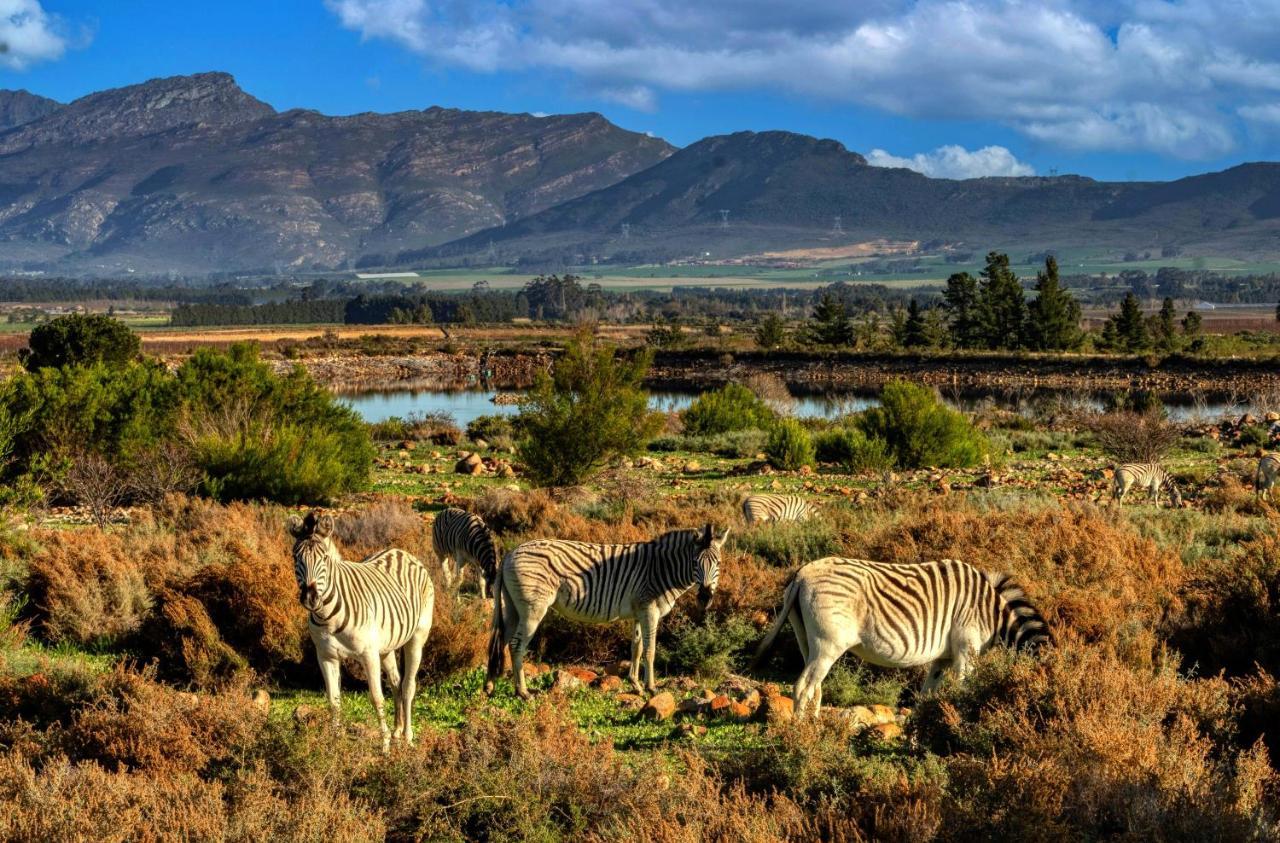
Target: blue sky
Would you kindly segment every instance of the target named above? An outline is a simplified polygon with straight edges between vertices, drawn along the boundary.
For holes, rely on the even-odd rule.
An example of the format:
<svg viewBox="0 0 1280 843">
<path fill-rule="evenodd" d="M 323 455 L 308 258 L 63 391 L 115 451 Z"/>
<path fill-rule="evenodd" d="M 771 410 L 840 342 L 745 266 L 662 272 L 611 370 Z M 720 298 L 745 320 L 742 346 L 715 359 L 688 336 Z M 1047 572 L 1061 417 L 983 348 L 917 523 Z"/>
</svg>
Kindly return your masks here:
<svg viewBox="0 0 1280 843">
<path fill-rule="evenodd" d="M 1166 179 L 1280 155 L 1280 1 L 1044 0 L 1035 4 L 1016 0 L 808 0 L 803 6 L 762 0 L 322 0 L 224 0 L 214 3 L 143 0 L 0 0 L 0 87 L 23 88 L 62 100 L 148 78 L 210 70 L 230 71 L 247 91 L 280 109 L 303 107 L 334 114 L 441 106 L 532 112 L 599 111 L 626 128 L 649 131 L 682 146 L 704 136 L 743 129 L 784 129 L 837 139 L 879 163 L 909 166 L 940 176 L 1075 172 L 1104 179 Z"/>
</svg>

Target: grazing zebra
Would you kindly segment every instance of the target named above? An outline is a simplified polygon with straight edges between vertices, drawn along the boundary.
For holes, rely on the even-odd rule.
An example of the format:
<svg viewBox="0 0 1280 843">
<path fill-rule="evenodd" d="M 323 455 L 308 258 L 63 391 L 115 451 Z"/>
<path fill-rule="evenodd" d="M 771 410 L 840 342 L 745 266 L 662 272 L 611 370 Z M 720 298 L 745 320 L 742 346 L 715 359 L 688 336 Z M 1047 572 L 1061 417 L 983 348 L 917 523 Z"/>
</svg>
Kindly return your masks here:
<svg viewBox="0 0 1280 843">
<path fill-rule="evenodd" d="M 768 522 L 799 521 L 808 520 L 816 511 L 815 506 L 803 497 L 791 495 L 763 494 L 754 494 L 746 497 L 743 502 L 742 507 L 744 518 L 748 525 Z"/>
<path fill-rule="evenodd" d="M 1006 575 L 987 574 L 961 561 L 947 560 L 917 564 L 898 564 L 829 557 L 803 565 L 787 586 L 777 620 L 755 654 L 757 664 L 789 619 L 807 665 L 795 684 L 795 709 L 800 714 L 810 705 L 816 716 L 821 704 L 821 684 L 832 666 L 848 649 L 872 664 L 890 667 L 928 666 L 923 686 L 924 693 L 935 689 L 945 668 L 952 667 L 962 679 L 971 668 L 971 659 L 998 640 L 1013 648 L 1033 650 L 1052 640 L 1044 619 Z"/>
<path fill-rule="evenodd" d="M 391 739 L 383 708 L 381 675 L 384 670 L 395 692 L 395 736 L 413 744 L 412 705 L 422 650 L 432 626 L 434 591 L 428 570 L 411 555 L 400 549 L 387 549 L 356 563 L 343 560 L 333 542 L 334 518 L 310 513 L 305 520 L 292 516 L 287 527 L 295 539 L 293 554 L 301 604 L 309 611 L 309 629 L 316 649 L 333 721 L 338 723 L 340 696 L 340 659 L 358 659 L 366 672 L 370 696 L 378 718 L 384 752 L 389 749 Z M 404 663 L 397 664 L 397 651 Z"/>
<path fill-rule="evenodd" d="M 464 566 L 468 564 L 478 565 L 479 592 L 482 598 L 487 596 L 487 588 L 496 575 L 497 565 L 501 555 L 497 539 L 480 517 L 457 508 L 448 508 L 438 514 L 433 523 L 433 544 L 435 552 L 442 565 L 445 583 L 452 589 L 455 574 L 461 584 Z"/>
<path fill-rule="evenodd" d="M 1146 488 L 1150 498 L 1158 508 L 1161 492 L 1167 488 L 1171 507 L 1181 507 L 1182 499 L 1178 488 L 1169 473 L 1159 463 L 1128 463 L 1113 467 L 1112 499 L 1117 503 L 1121 503 L 1132 487 Z"/>
<path fill-rule="evenodd" d="M 1259 461 L 1255 475 L 1255 496 L 1266 495 L 1269 501 L 1272 497 L 1272 490 L 1280 476 L 1280 455 L 1272 454 L 1265 454 Z"/>
<path fill-rule="evenodd" d="M 523 698 L 529 697 L 522 668 L 525 651 L 549 608 L 572 620 L 599 623 L 629 618 L 635 620 L 629 678 L 637 689 L 655 691 L 654 665 L 655 641 L 659 620 L 669 612 L 679 597 L 695 584 L 699 586 L 699 600 L 705 609 L 718 584 L 721 551 L 729 531 L 716 538 L 709 523 L 703 530 L 674 530 L 647 542 L 608 545 L 556 540 L 527 541 L 508 553 L 500 565 L 494 586 L 493 622 L 489 646 L 487 692 L 492 692 L 494 682 L 502 671 L 504 646 L 510 649 L 516 693 Z M 641 689 L 639 664 L 644 658 L 646 683 Z"/>
</svg>

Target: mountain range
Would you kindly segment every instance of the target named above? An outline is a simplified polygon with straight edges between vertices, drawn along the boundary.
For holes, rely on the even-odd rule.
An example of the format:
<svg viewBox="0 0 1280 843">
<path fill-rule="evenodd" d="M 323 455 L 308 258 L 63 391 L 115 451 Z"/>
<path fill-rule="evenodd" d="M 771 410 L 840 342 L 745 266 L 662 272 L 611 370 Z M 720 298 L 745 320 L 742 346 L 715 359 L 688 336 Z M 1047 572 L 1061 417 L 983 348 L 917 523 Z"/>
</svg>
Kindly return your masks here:
<svg viewBox="0 0 1280 843">
<path fill-rule="evenodd" d="M 598 114 L 541 116 L 435 108 L 397 113 L 330 116 L 307 110 L 278 111 L 243 91 L 227 73 L 203 73 L 97 92 L 64 105 L 24 91 L 0 91 L 0 271 L 22 269 L 90 275 L 242 272 L 449 264 L 488 261 L 564 264 L 595 260 L 638 262 L 704 256 L 726 258 L 777 250 L 829 247 L 886 239 L 946 244 L 979 252 L 991 248 L 1077 246 L 1259 257 L 1280 254 L 1280 164 L 1258 163 L 1170 182 L 1103 182 L 1077 176 L 937 180 L 909 170 L 876 167 L 838 142 L 783 131 L 745 132 L 706 138 L 679 150 L 652 136 L 621 129 Z"/>
</svg>

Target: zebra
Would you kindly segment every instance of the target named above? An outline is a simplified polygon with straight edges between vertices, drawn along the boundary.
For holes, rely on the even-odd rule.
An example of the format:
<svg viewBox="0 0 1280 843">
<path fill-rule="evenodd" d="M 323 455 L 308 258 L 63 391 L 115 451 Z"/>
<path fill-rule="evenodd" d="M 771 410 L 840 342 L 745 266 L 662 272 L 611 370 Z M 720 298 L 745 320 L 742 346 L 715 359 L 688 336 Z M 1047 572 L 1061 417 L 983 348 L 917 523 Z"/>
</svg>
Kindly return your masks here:
<svg viewBox="0 0 1280 843">
<path fill-rule="evenodd" d="M 1255 490 L 1255 497 L 1259 497 L 1265 494 L 1269 501 L 1272 497 L 1272 490 L 1280 476 L 1280 455 L 1274 454 L 1265 454 L 1260 459 L 1256 470 L 1254 482 Z"/>
<path fill-rule="evenodd" d="M 803 497 L 791 495 L 763 494 L 752 494 L 743 499 L 742 508 L 745 521 L 748 525 L 760 523 L 788 521 L 806 521 L 816 512 L 815 506 Z"/>
<path fill-rule="evenodd" d="M 1127 463 L 1113 467 L 1112 500 L 1120 504 L 1132 487 L 1146 488 L 1150 498 L 1158 508 L 1161 492 L 1167 488 L 1171 507 L 1182 507 L 1182 498 L 1180 492 L 1171 475 L 1159 463 Z"/>
<path fill-rule="evenodd" d="M 433 620 L 434 588 L 428 570 L 409 553 L 395 548 L 376 553 L 356 564 L 342 559 L 333 541 L 334 517 L 310 513 L 304 520 L 293 515 L 287 526 L 294 539 L 293 556 L 300 601 L 309 613 L 309 629 L 316 650 L 334 725 L 339 719 L 341 658 L 360 660 L 367 676 L 369 692 L 379 723 L 384 753 L 389 750 L 392 735 L 388 731 L 383 704 L 381 675 L 383 670 L 395 692 L 395 738 L 413 744 L 412 705 L 420 660 Z M 397 651 L 404 663 L 397 663 Z"/>
<path fill-rule="evenodd" d="M 499 568 L 494 585 L 493 619 L 489 647 L 487 690 L 490 694 L 503 666 L 503 649 L 509 646 L 516 692 L 521 698 L 529 699 L 522 667 L 528 644 L 549 608 L 572 620 L 597 623 L 634 619 L 629 679 L 638 690 L 656 691 L 654 672 L 655 639 L 659 622 L 690 587 L 699 585 L 699 601 L 705 610 L 718 586 L 720 557 L 729 529 L 717 538 L 710 523 L 701 530 L 675 530 L 647 542 L 624 544 L 595 544 L 547 539 L 523 543 L 507 554 Z M 645 660 L 645 685 L 640 685 L 640 659 Z"/>
<path fill-rule="evenodd" d="M 493 581 L 501 554 L 497 539 L 480 517 L 458 508 L 451 507 L 438 514 L 434 520 L 432 533 L 434 550 L 441 563 L 446 586 L 452 588 L 455 574 L 460 584 L 465 564 L 474 563 L 479 567 L 479 592 L 482 598 L 487 598 L 489 584 Z"/>
<path fill-rule="evenodd" d="M 826 556 L 800 568 L 785 588 L 782 606 L 774 624 L 756 652 L 753 665 L 757 665 L 789 619 L 806 664 L 795 685 L 795 708 L 798 715 L 811 705 L 815 717 L 821 706 L 821 683 L 837 660 L 850 648 L 859 658 L 882 667 L 928 666 L 921 692 L 929 693 L 939 684 L 944 670 L 950 667 L 963 679 L 971 669 L 973 657 L 998 641 L 1016 649 L 1035 650 L 1052 640 L 1045 620 L 1007 575 L 985 573 L 964 562 L 946 559 L 918 564 L 886 563 Z"/>
</svg>

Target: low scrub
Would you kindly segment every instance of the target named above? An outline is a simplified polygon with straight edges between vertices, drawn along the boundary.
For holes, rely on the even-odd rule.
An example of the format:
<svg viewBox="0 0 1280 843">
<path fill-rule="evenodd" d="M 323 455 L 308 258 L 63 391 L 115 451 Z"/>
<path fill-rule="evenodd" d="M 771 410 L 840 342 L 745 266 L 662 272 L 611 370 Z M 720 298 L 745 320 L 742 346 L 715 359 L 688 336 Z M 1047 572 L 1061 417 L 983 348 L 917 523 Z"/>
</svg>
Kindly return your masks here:
<svg viewBox="0 0 1280 843">
<path fill-rule="evenodd" d="M 815 461 L 815 447 L 809 431 L 795 419 L 783 419 L 772 428 L 765 444 L 764 452 L 771 465 L 778 469 L 792 471 L 813 465 Z"/>
<path fill-rule="evenodd" d="M 856 427 L 842 427 L 821 432 L 814 439 L 816 458 L 818 462 L 837 465 L 849 472 L 880 471 L 892 467 L 894 460 L 887 443 L 881 439 L 869 437 Z"/>
</svg>

